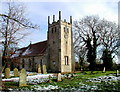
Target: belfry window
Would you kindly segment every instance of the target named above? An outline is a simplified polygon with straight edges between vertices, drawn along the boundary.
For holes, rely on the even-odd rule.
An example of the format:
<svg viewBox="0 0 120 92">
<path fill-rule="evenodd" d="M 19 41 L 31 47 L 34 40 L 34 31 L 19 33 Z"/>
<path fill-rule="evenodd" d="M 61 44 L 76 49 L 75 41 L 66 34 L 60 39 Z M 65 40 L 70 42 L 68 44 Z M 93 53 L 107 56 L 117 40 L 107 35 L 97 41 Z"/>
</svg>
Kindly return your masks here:
<svg viewBox="0 0 120 92">
<path fill-rule="evenodd" d="M 69 65 L 68 58 L 68 56 L 65 56 L 65 65 Z"/>
</svg>

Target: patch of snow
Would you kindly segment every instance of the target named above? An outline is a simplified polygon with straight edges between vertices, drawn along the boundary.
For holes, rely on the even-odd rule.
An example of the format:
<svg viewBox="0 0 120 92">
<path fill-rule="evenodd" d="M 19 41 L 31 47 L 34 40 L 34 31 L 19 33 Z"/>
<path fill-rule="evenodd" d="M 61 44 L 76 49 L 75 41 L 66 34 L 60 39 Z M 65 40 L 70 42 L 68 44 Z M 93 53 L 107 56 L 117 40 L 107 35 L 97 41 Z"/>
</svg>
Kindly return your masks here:
<svg viewBox="0 0 120 92">
<path fill-rule="evenodd" d="M 53 74 L 36 74 L 38 75 L 27 76 L 27 83 L 31 84 L 34 83 L 32 84 L 36 83 L 34 84 L 44 82 L 50 80 L 48 79 L 50 75 L 52 78 Z M 19 77 L 16 77 L 16 78 L 2 79 L 2 81 L 8 81 L 19 82 Z"/>
<path fill-rule="evenodd" d="M 22 54 L 22 55 L 26 55 L 31 53 L 30 48 L 27 48 Z"/>
</svg>

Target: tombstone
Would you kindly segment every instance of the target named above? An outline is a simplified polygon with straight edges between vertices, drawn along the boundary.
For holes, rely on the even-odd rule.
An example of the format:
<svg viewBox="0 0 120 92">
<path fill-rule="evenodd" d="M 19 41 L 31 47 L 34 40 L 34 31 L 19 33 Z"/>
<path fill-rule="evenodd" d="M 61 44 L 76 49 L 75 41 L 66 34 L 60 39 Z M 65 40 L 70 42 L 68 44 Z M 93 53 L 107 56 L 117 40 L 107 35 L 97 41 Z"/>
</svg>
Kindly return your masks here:
<svg viewBox="0 0 120 92">
<path fill-rule="evenodd" d="M 41 73 L 41 67 L 39 63 L 38 66 L 38 73 Z"/>
<path fill-rule="evenodd" d="M 23 86 L 27 86 L 26 80 L 27 80 L 26 76 L 27 78 L 26 74 L 26 70 L 24 69 L 22 69 L 20 73 L 19 83 L 19 87 Z"/>
<path fill-rule="evenodd" d="M 46 67 L 46 65 L 43 65 L 43 74 L 47 74 Z"/>
<path fill-rule="evenodd" d="M 58 82 L 62 81 L 61 73 L 58 73 L 57 80 Z"/>
<path fill-rule="evenodd" d="M 48 79 L 49 77 L 49 83 L 53 82 L 52 81 L 51 77 L 52 78 L 49 74 Z"/>
<path fill-rule="evenodd" d="M 103 73 L 107 72 L 106 71 L 105 67 L 104 66 Z"/>
<path fill-rule="evenodd" d="M 117 69 L 116 71 L 116 76 L 120 75 L 119 74 L 119 71 Z"/>
<path fill-rule="evenodd" d="M 5 78 L 10 78 L 10 68 L 6 68 L 5 71 Z"/>
<path fill-rule="evenodd" d="M 14 76 L 17 77 L 19 76 L 18 69 L 16 68 L 14 68 Z"/>
</svg>

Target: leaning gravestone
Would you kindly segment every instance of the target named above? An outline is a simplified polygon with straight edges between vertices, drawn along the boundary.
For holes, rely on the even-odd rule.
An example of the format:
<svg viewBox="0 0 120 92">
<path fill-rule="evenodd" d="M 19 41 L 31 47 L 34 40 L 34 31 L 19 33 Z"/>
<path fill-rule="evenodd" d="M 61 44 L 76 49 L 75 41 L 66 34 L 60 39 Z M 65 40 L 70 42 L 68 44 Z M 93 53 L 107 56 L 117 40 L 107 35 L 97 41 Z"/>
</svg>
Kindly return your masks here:
<svg viewBox="0 0 120 92">
<path fill-rule="evenodd" d="M 10 68 L 6 68 L 5 71 L 5 78 L 10 78 Z"/>
<path fill-rule="evenodd" d="M 41 73 L 41 67 L 39 63 L 38 66 L 38 73 Z"/>
<path fill-rule="evenodd" d="M 57 80 L 58 82 L 62 81 L 61 74 L 62 73 L 58 73 Z"/>
<path fill-rule="evenodd" d="M 106 71 L 105 68 L 104 66 L 103 73 L 107 72 Z"/>
<path fill-rule="evenodd" d="M 19 76 L 18 69 L 16 68 L 14 68 L 14 76 L 17 77 Z"/>
<path fill-rule="evenodd" d="M 46 65 L 43 65 L 43 74 L 47 74 L 46 67 Z"/>
<path fill-rule="evenodd" d="M 24 86 L 28 85 L 27 84 L 26 81 L 27 80 L 26 76 L 27 78 L 26 74 L 26 70 L 24 69 L 22 69 L 20 73 L 19 83 L 19 87 Z"/>
</svg>

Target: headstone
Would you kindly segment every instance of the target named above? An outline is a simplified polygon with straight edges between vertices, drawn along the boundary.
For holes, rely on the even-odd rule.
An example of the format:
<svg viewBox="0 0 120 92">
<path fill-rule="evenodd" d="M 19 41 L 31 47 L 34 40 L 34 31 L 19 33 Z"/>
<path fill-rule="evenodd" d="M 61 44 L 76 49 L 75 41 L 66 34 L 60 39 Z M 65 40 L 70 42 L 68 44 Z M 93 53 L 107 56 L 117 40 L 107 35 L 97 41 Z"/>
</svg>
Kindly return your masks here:
<svg viewBox="0 0 120 92">
<path fill-rule="evenodd" d="M 116 76 L 120 75 L 119 74 L 119 71 L 117 69 L 116 71 Z"/>
<path fill-rule="evenodd" d="M 103 73 L 107 72 L 106 71 L 105 68 L 104 66 Z"/>
<path fill-rule="evenodd" d="M 52 82 L 50 74 L 48 77 L 49 79 L 49 83 L 51 83 Z"/>
<path fill-rule="evenodd" d="M 14 76 L 17 77 L 19 76 L 18 69 L 16 68 L 14 68 Z"/>
<path fill-rule="evenodd" d="M 26 79 L 27 76 L 26 75 L 26 70 L 24 69 L 22 69 L 20 73 L 19 83 L 19 87 L 24 86 L 26 86 L 27 85 L 26 81 L 27 77 Z"/>
<path fill-rule="evenodd" d="M 10 78 L 10 68 L 6 68 L 5 71 L 5 78 Z"/>
<path fill-rule="evenodd" d="M 41 67 L 39 63 L 38 66 L 38 73 L 41 73 Z"/>
<path fill-rule="evenodd" d="M 46 67 L 46 65 L 43 65 L 43 74 L 47 74 Z"/>
<path fill-rule="evenodd" d="M 58 73 L 57 80 L 58 82 L 62 81 L 61 74 L 62 73 Z"/>
</svg>

